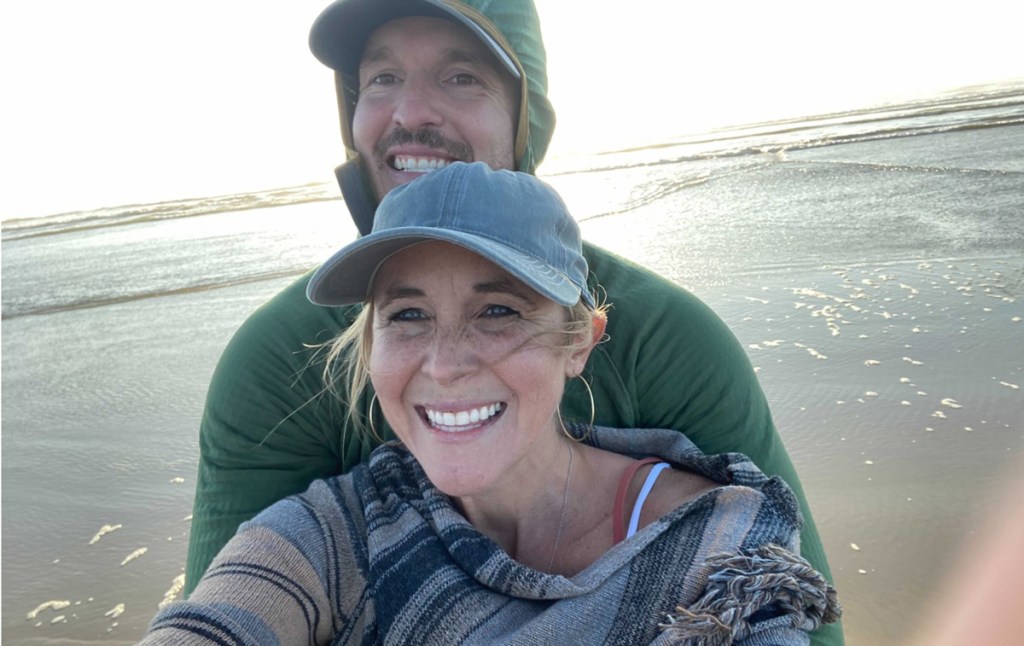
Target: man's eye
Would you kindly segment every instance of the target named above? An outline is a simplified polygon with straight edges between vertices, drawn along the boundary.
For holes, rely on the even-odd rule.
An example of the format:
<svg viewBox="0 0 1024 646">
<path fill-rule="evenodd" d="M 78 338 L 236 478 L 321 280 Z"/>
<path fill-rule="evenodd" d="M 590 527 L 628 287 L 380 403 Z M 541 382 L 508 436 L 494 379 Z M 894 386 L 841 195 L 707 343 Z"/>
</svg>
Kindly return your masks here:
<svg viewBox="0 0 1024 646">
<path fill-rule="evenodd" d="M 395 84 L 398 80 L 397 76 L 391 73 L 380 73 L 370 78 L 368 85 L 382 85 L 386 86 Z"/>
<path fill-rule="evenodd" d="M 461 86 L 478 84 L 479 80 L 473 75 L 466 73 L 459 73 L 452 76 L 449 81 L 450 83 Z"/>
</svg>

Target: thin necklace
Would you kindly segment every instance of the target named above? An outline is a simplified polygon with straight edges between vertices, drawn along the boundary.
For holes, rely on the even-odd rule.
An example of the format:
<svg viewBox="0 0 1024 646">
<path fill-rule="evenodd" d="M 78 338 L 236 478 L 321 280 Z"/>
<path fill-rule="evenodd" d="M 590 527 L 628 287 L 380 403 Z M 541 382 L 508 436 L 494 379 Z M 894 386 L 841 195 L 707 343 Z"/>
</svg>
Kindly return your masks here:
<svg viewBox="0 0 1024 646">
<path fill-rule="evenodd" d="M 562 504 L 561 508 L 560 519 L 553 550 L 546 570 L 550 573 L 556 556 L 558 551 L 564 528 L 568 494 L 570 487 L 574 450 L 571 443 L 569 445 L 569 457 L 566 480 L 564 487 Z"/>
</svg>

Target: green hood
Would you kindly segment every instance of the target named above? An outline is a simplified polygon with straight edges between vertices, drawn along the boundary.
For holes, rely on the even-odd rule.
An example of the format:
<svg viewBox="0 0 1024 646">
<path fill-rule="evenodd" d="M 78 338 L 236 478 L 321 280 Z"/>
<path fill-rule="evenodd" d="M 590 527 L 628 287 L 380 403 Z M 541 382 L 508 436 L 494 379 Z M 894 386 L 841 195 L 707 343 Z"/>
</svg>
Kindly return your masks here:
<svg viewBox="0 0 1024 646">
<path fill-rule="evenodd" d="M 520 113 L 516 131 L 516 166 L 518 170 L 534 173 L 546 154 L 554 130 L 555 116 L 547 95 L 546 55 L 536 9 L 532 0 L 433 0 L 466 16 L 494 38 L 513 60 L 522 72 Z M 353 145 L 351 129 L 355 104 L 358 97 L 358 79 L 354 71 L 343 69 L 325 53 L 325 41 L 332 35 L 332 10 L 353 7 L 353 0 L 344 0 L 329 7 L 314 24 L 310 39 L 314 54 L 335 71 L 341 129 L 348 160 L 358 157 Z M 438 11 L 427 3 L 392 1 L 400 15 L 433 15 Z M 388 0 L 376 0 L 375 9 Z M 362 34 L 364 41 L 370 34 Z"/>
</svg>

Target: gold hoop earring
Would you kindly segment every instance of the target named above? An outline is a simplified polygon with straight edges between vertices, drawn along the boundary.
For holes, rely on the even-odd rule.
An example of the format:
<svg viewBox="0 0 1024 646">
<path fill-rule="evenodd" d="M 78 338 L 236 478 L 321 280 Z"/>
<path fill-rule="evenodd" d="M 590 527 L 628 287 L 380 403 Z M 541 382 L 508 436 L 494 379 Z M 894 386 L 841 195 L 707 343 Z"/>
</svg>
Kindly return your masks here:
<svg viewBox="0 0 1024 646">
<path fill-rule="evenodd" d="M 564 422 L 560 409 L 556 411 L 558 421 L 560 426 L 563 433 L 570 441 L 575 442 L 579 441 L 579 438 L 576 438 L 567 428 Z"/>
<path fill-rule="evenodd" d="M 596 409 L 595 402 L 592 390 L 589 384 L 581 374 L 577 374 L 576 377 L 578 377 L 585 387 L 588 393 L 589 401 L 590 399 L 591 414 L 589 423 L 587 427 L 586 434 L 579 441 L 583 441 L 587 439 L 593 430 L 596 416 Z"/>
</svg>

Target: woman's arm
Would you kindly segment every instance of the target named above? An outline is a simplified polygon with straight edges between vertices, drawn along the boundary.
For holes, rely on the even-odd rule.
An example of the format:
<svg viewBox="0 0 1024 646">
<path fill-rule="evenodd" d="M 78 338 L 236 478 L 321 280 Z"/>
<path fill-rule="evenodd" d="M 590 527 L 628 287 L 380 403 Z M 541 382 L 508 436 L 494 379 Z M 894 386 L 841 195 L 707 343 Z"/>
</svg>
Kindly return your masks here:
<svg viewBox="0 0 1024 646">
<path fill-rule="evenodd" d="M 346 430 L 344 410 L 335 396 L 325 393 L 321 364 L 316 362 L 316 345 L 330 340 L 348 323 L 352 308 L 328 308 L 311 305 L 304 295 L 309 276 L 302 277 L 252 314 L 231 339 L 219 362 L 209 388 L 199 434 L 200 454 L 189 546 L 185 590 L 189 595 L 215 556 L 236 532 L 241 524 L 284 497 L 304 491 L 314 480 L 346 471 L 366 457 L 373 447 Z"/>
<path fill-rule="evenodd" d="M 326 644 L 333 634 L 332 613 L 325 591 L 312 565 L 293 545 L 269 529 L 257 526 L 248 529 L 229 541 L 187 601 L 170 604 L 155 617 L 142 644 L 276 644 Z"/>
<path fill-rule="evenodd" d="M 347 517 L 329 482 L 317 481 L 304 495 L 291 497 L 273 505 L 239 530 L 214 560 L 187 600 L 170 604 L 156 615 L 142 644 L 326 644 L 342 631 L 362 631 L 365 584 L 363 559 L 355 557 L 357 543 L 349 535 Z"/>
</svg>

